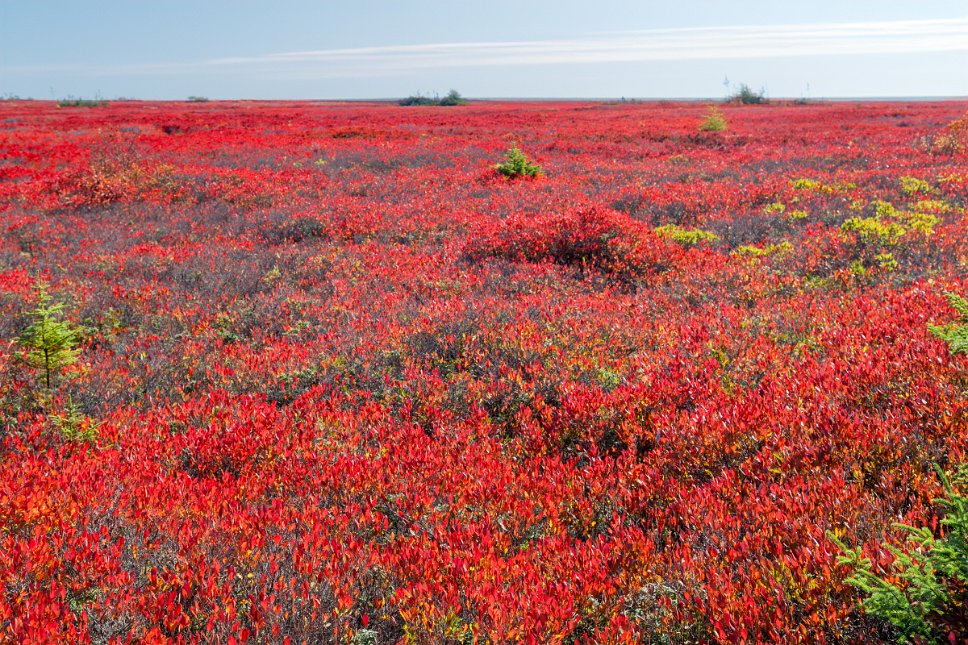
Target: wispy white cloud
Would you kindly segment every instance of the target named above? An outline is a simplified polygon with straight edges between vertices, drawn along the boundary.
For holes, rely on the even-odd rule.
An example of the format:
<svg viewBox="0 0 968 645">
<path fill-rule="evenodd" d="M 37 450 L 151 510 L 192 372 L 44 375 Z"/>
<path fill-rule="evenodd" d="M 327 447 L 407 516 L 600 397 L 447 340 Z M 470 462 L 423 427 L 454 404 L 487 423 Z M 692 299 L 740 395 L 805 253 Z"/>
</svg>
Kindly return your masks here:
<svg viewBox="0 0 968 645">
<path fill-rule="evenodd" d="M 54 70 L 107 75 L 219 73 L 263 74 L 283 78 L 314 78 L 385 75 L 438 68 L 691 60 L 968 51 L 968 17 L 962 18 L 869 22 L 740 26 L 635 30 L 597 34 L 579 38 L 551 40 L 448 43 L 331 49 L 273 53 L 259 56 L 231 57 L 179 63 L 137 64 L 100 66 L 64 65 L 1 68 L 5 73 L 28 74 Z"/>
</svg>

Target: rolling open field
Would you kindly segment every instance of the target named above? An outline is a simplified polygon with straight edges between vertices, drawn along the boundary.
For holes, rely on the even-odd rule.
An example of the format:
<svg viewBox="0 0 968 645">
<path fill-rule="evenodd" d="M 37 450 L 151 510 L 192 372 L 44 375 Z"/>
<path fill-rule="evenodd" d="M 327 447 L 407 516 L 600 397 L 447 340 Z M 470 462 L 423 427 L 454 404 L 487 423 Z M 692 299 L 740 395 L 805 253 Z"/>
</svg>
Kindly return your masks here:
<svg viewBox="0 0 968 645">
<path fill-rule="evenodd" d="M 944 294 L 968 292 L 968 172 L 966 102 L 721 105 L 725 131 L 701 131 L 709 107 L 699 103 L 481 103 L 449 108 L 357 103 L 115 103 L 92 107 L 3 100 L 0 122 L 0 642 L 296 643 L 877 642 L 892 637 L 887 626 L 862 611 L 834 536 L 886 568 L 904 537 L 895 522 L 939 529 L 938 474 L 968 460 L 968 360 L 928 331 L 957 319 Z M 69 340 L 63 363 L 42 365 L 25 339 L 45 294 Z M 536 178 L 507 178 L 494 169 L 514 144 L 543 170 Z"/>
</svg>

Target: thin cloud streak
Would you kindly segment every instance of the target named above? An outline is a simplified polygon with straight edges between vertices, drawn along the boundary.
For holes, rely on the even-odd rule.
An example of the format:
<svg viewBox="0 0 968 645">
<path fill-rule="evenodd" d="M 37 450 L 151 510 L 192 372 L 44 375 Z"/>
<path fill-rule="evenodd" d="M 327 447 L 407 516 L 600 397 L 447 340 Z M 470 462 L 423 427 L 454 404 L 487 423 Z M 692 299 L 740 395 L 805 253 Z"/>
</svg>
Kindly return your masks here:
<svg viewBox="0 0 968 645">
<path fill-rule="evenodd" d="M 251 57 L 228 57 L 195 62 L 98 66 L 71 65 L 1 68 L 7 74 L 29 74 L 47 71 L 70 71 L 86 74 L 121 75 L 129 74 L 156 75 L 210 73 L 264 74 L 286 79 L 332 78 L 358 76 L 379 76 L 438 68 L 610 63 L 837 55 L 885 54 L 968 51 L 968 18 L 845 23 L 657 29 L 616 32 L 571 39 L 528 41 L 441 43 L 283 52 Z"/>
</svg>

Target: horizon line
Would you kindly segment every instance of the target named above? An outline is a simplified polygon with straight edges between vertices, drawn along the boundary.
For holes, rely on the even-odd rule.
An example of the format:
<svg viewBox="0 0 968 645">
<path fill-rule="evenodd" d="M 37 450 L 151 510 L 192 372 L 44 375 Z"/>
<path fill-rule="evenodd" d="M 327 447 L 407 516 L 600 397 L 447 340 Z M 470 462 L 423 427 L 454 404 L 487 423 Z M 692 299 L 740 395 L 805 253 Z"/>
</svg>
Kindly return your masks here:
<svg viewBox="0 0 968 645">
<path fill-rule="evenodd" d="M 113 102 L 176 103 L 257 102 L 265 103 L 298 102 L 316 102 L 395 103 L 407 97 L 391 96 L 355 98 L 351 97 L 323 98 L 280 98 L 224 97 L 144 98 L 122 96 L 109 98 L 99 96 L 87 97 L 70 95 L 59 98 L 37 98 L 26 96 L 8 95 L 0 97 L 0 104 L 19 102 L 55 103 L 76 100 L 109 103 Z M 715 102 L 725 104 L 736 103 L 734 99 L 726 97 L 678 96 L 549 96 L 535 97 L 513 96 L 461 96 L 468 102 L 632 102 Z M 937 101 L 968 101 L 968 94 L 944 94 L 940 95 L 880 95 L 858 96 L 841 95 L 809 96 L 766 96 L 761 106 L 776 102 L 794 102 L 815 103 L 828 101 L 839 102 L 851 101 L 860 102 L 910 101 L 914 102 Z M 399 106 L 416 108 L 439 107 L 467 107 L 463 106 L 431 106 Z"/>
</svg>

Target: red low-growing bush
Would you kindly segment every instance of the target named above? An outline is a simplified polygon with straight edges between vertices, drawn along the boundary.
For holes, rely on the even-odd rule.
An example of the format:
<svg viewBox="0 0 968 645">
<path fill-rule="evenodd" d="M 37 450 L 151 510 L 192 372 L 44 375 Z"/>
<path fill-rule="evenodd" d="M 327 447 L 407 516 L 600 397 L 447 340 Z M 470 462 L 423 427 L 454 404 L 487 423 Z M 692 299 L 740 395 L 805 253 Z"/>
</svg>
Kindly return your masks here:
<svg viewBox="0 0 968 645">
<path fill-rule="evenodd" d="M 678 246 L 657 235 L 646 225 L 622 213 L 597 206 L 587 206 L 566 211 L 535 215 L 517 214 L 482 228 L 467 246 L 470 258 L 495 257 L 517 262 L 549 262 L 582 268 L 593 269 L 628 278 L 668 268 L 681 251 Z"/>
</svg>

